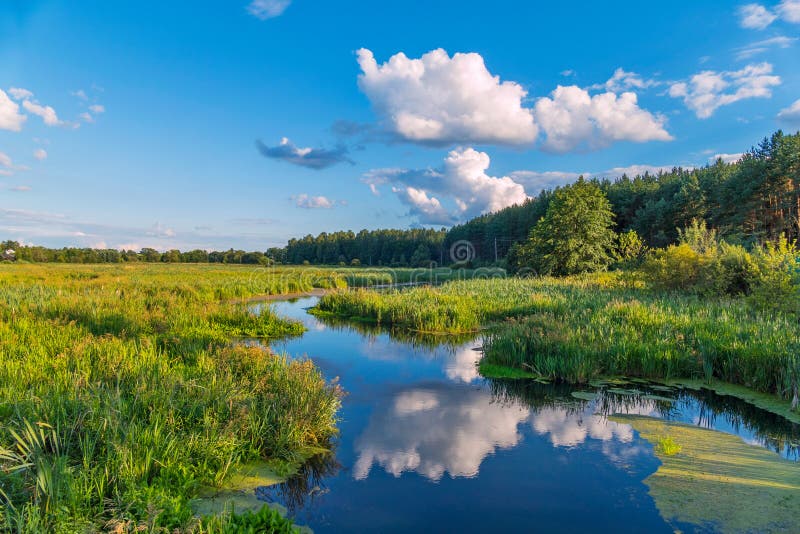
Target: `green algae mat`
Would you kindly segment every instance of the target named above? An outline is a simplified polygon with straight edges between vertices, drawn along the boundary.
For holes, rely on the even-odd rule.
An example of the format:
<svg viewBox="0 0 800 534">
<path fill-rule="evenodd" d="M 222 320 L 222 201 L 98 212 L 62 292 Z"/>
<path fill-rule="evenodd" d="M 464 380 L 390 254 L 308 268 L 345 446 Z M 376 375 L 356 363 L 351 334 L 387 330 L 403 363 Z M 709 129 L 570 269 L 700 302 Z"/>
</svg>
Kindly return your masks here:
<svg viewBox="0 0 800 534">
<path fill-rule="evenodd" d="M 255 493 L 255 489 L 262 486 L 269 486 L 284 482 L 286 477 L 279 475 L 271 464 L 267 462 L 252 462 L 242 466 L 228 479 L 222 488 L 203 488 L 192 504 L 194 510 L 198 515 L 217 514 L 233 510 L 237 512 L 250 511 L 255 512 L 267 503 L 258 499 Z M 269 504 L 285 514 L 286 510 L 274 504 Z"/>
<path fill-rule="evenodd" d="M 800 527 L 800 465 L 782 458 L 771 451 L 744 443 L 739 437 L 690 425 L 641 416 L 615 415 L 609 419 L 621 423 L 629 424 L 646 440 L 654 445 L 655 453 L 662 463 L 658 470 L 645 480 L 662 516 L 670 523 L 691 523 L 724 533 L 759 532 L 796 532 Z M 679 452 L 668 455 L 657 445 L 666 439 L 672 439 L 680 448 Z"/>
</svg>

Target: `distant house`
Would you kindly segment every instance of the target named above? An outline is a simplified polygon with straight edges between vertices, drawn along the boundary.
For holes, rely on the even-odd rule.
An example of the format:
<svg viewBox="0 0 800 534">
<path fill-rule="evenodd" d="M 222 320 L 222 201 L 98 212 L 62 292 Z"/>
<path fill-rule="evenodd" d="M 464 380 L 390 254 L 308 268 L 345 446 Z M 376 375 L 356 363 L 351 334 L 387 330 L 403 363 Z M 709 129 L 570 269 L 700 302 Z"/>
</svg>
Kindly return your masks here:
<svg viewBox="0 0 800 534">
<path fill-rule="evenodd" d="M 2 254 L 2 260 L 12 261 L 16 259 L 15 250 L 11 249 L 6 249 Z"/>
</svg>

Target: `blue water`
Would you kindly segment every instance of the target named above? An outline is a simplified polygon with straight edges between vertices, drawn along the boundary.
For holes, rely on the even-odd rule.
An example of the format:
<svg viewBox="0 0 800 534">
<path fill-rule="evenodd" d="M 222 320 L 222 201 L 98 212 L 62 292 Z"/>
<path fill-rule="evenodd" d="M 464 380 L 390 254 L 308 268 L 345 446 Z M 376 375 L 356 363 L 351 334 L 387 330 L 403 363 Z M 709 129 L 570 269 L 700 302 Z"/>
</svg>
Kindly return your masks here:
<svg viewBox="0 0 800 534">
<path fill-rule="evenodd" d="M 480 339 L 456 345 L 430 345 L 395 339 L 386 332 L 368 333 L 350 326 L 325 324 L 307 313 L 316 297 L 271 304 L 278 314 L 300 320 L 309 328 L 303 336 L 272 345 L 274 349 L 299 357 L 309 355 L 330 380 L 337 377 L 345 391 L 334 453 L 310 463 L 296 479 L 278 487 L 262 489 L 260 497 L 286 505 L 297 523 L 310 526 L 315 532 L 482 532 L 493 531 L 588 532 L 694 532 L 695 526 L 666 524 L 642 481 L 660 466 L 650 444 L 640 438 L 629 426 L 608 421 L 602 412 L 653 415 L 738 434 L 745 441 L 767 447 L 796 460 L 797 429 L 779 418 L 754 409 L 734 399 L 701 392 L 648 390 L 646 385 L 636 386 L 643 392 L 674 398 L 673 403 L 607 392 L 599 401 L 585 402 L 573 398 L 569 387 L 540 384 L 530 381 L 492 381 L 481 378 L 476 369 Z"/>
</svg>

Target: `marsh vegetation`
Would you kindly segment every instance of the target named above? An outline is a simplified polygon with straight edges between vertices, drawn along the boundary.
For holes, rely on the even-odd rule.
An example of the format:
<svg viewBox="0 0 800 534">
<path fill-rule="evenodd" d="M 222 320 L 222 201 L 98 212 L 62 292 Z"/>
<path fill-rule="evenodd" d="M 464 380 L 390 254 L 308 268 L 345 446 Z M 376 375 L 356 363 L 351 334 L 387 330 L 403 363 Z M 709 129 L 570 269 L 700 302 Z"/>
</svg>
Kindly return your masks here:
<svg viewBox="0 0 800 534">
<path fill-rule="evenodd" d="M 277 467 L 299 461 L 308 447 L 327 447 L 335 432 L 340 393 L 308 360 L 291 359 L 263 348 L 233 345 L 232 340 L 240 335 L 270 340 L 302 333 L 302 324 L 277 317 L 266 307 L 257 314 L 230 302 L 230 298 L 310 289 L 313 284 L 291 274 L 269 281 L 235 269 L 173 269 L 154 267 L 121 267 L 11 266 L 0 271 L 0 440 L 0 526 L 12 532 L 71 532 L 99 529 L 170 531 L 175 528 L 228 532 L 227 523 L 278 521 L 267 510 L 243 519 L 232 516 L 203 521 L 193 512 L 192 501 L 201 488 L 220 486 L 244 463 L 255 459 L 272 460 Z M 337 280 L 321 279 L 319 285 L 335 284 Z"/>
</svg>

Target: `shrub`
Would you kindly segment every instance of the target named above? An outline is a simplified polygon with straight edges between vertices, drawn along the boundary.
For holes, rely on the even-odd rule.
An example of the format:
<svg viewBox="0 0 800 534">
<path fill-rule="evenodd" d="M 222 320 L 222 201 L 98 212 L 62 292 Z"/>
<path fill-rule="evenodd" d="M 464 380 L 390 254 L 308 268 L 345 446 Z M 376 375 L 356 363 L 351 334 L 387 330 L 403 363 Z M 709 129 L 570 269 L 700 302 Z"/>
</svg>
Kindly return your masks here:
<svg viewBox="0 0 800 534">
<path fill-rule="evenodd" d="M 698 284 L 700 292 L 713 295 L 729 295 L 734 296 L 751 294 L 752 286 L 757 283 L 758 268 L 753 257 L 741 245 L 731 245 L 723 242 L 711 252 L 706 254 L 704 263 L 701 269 L 701 279 Z"/>
<path fill-rule="evenodd" d="M 753 253 L 755 267 L 753 276 L 755 281 L 750 300 L 755 307 L 761 309 L 771 309 L 789 313 L 800 313 L 800 278 L 798 258 L 798 252 L 795 244 L 782 237 L 777 243 L 768 243 L 755 249 Z"/>
<path fill-rule="evenodd" d="M 685 244 L 671 245 L 667 248 L 654 251 L 643 266 L 643 270 L 652 284 L 659 288 L 670 290 L 690 290 L 696 288 L 704 267 L 704 257 L 689 245 Z"/>
<path fill-rule="evenodd" d="M 639 234 L 634 230 L 629 230 L 618 235 L 616 241 L 616 256 L 618 261 L 624 264 L 632 264 L 641 260 L 645 255 L 647 248 Z"/>
</svg>

